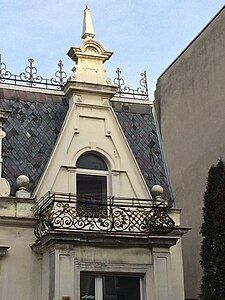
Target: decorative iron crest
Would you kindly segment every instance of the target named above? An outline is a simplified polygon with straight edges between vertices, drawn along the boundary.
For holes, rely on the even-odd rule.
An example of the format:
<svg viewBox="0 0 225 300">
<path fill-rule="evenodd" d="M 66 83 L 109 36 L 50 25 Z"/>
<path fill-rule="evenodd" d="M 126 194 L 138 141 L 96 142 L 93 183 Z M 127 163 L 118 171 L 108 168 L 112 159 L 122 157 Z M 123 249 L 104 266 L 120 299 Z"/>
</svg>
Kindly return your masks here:
<svg viewBox="0 0 225 300">
<path fill-rule="evenodd" d="M 2 61 L 2 57 L 0 53 L 0 81 L 4 80 L 2 79 L 7 79 L 11 77 L 12 76 L 11 72 L 9 72 L 6 68 L 5 62 L 4 64 Z"/>
<path fill-rule="evenodd" d="M 52 89 L 61 90 L 65 82 L 63 81 L 68 77 L 63 69 L 63 64 L 61 60 L 59 61 L 58 65 L 59 69 L 55 72 L 55 76 L 50 79 L 43 78 L 42 76 L 38 75 L 38 73 L 37 69 L 34 65 L 34 59 L 30 58 L 29 60 L 28 58 L 28 65 L 23 72 L 18 75 L 15 75 L 11 73 L 11 72 L 7 70 L 6 65 L 2 60 L 1 53 L 0 56 L 0 83 L 12 84 L 18 86 L 26 86 L 38 88 Z"/>
<path fill-rule="evenodd" d="M 2 60 L 2 57 L 0 53 L 0 83 L 4 83 L 19 86 L 27 86 L 31 87 L 40 88 L 60 90 L 64 86 L 67 76 L 66 72 L 63 69 L 63 64 L 61 59 L 58 64 L 58 69 L 55 73 L 53 78 L 49 79 L 44 78 L 40 75 L 38 75 L 37 69 L 34 64 L 34 59 L 28 59 L 28 65 L 23 72 L 18 75 L 15 75 L 8 71 L 6 65 Z M 128 98 L 140 100 L 148 100 L 148 95 L 147 78 L 146 71 L 140 74 L 141 78 L 139 82 L 140 86 L 136 89 L 132 89 L 126 85 L 124 80 L 121 76 L 121 71 L 118 67 L 116 70 L 116 78 L 112 81 L 118 88 L 116 95 L 118 97 L 124 98 Z"/>
<path fill-rule="evenodd" d="M 88 201 L 80 203 L 77 199 L 75 195 L 67 194 L 63 194 L 49 193 L 46 197 L 46 195 L 34 206 L 33 210 L 38 222 L 35 231 L 35 237 L 40 238 L 50 231 L 54 230 L 58 231 L 65 230 L 69 230 L 77 232 L 89 231 L 98 232 L 108 232 L 111 234 L 119 233 L 136 235 L 137 234 L 147 235 L 152 234 L 166 234 L 172 232 L 175 226 L 174 222 L 168 214 L 168 209 L 163 203 L 159 203 L 151 205 L 147 204 L 145 200 L 132 199 L 120 200 L 122 199 L 109 198 L 107 204 L 97 202 Z"/>
<path fill-rule="evenodd" d="M 124 80 L 121 76 L 121 71 L 118 67 L 116 70 L 117 77 L 113 80 L 113 82 L 118 88 L 116 95 L 116 96 L 124 98 L 128 98 L 144 100 L 148 100 L 148 95 L 147 78 L 146 71 L 140 74 L 141 78 L 139 82 L 141 84 L 140 85 L 137 89 L 133 89 L 125 85 L 125 81 Z"/>
<path fill-rule="evenodd" d="M 64 79 L 68 78 L 67 77 L 67 75 L 63 69 L 64 64 L 63 66 L 62 60 L 60 60 L 58 64 L 59 70 L 55 72 L 55 77 L 52 77 L 51 80 L 52 84 L 58 85 L 62 87 L 63 87 L 64 83 Z"/>
<path fill-rule="evenodd" d="M 44 80 L 43 79 L 40 75 L 37 75 L 37 69 L 38 68 L 34 67 L 34 59 L 30 58 L 28 61 L 29 65 L 25 68 L 25 72 L 23 72 L 19 75 L 21 80 L 27 82 L 27 85 L 34 86 L 37 84 L 35 83 L 40 83 Z"/>
</svg>

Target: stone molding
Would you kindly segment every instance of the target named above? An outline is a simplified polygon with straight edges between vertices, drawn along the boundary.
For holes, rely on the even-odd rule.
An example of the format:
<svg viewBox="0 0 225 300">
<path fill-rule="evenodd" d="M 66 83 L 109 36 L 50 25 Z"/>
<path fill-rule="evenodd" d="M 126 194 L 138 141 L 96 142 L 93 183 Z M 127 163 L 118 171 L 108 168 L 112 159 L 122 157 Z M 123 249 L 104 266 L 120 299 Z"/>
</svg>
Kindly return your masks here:
<svg viewBox="0 0 225 300">
<path fill-rule="evenodd" d="M 0 216 L 0 226 L 18 227 L 33 228 L 35 228 L 37 222 L 35 218 L 26 218 L 10 217 L 6 217 L 2 216 L 1 218 Z"/>
<path fill-rule="evenodd" d="M 173 232 L 167 235 L 160 235 L 138 236 L 132 236 L 128 234 L 114 234 L 99 232 L 93 233 L 83 232 L 74 232 L 72 233 L 68 231 L 50 231 L 40 239 L 35 242 L 31 247 L 34 252 L 41 253 L 47 248 L 51 247 L 56 248 L 59 246 L 61 248 L 67 249 L 76 245 L 94 246 L 109 247 L 125 247 L 129 248 L 136 247 L 161 248 L 169 248 L 175 245 L 180 237 L 186 233 L 191 228 L 185 228 L 177 227 Z"/>
</svg>

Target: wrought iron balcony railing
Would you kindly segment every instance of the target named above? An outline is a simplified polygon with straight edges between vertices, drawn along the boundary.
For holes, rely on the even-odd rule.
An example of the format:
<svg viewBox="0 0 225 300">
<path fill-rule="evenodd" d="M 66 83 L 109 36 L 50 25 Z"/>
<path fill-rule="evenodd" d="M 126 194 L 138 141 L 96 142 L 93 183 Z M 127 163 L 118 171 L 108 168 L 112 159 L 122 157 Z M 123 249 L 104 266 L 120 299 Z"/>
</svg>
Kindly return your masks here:
<svg viewBox="0 0 225 300">
<path fill-rule="evenodd" d="M 168 214 L 168 208 L 164 202 L 154 201 L 150 199 L 124 198 L 107 197 L 107 202 L 103 203 L 100 199 L 95 199 L 90 196 L 77 196 L 73 194 L 54 193 L 48 192 L 34 205 L 33 210 L 34 214 L 37 219 L 37 225 L 35 229 L 35 237 L 40 238 L 50 231 L 61 231 L 82 232 L 86 231 L 93 232 L 107 232 L 111 234 L 131 234 L 135 235 L 140 234 L 144 235 L 157 234 L 164 234 L 172 232 L 175 226 L 174 222 Z"/>
</svg>

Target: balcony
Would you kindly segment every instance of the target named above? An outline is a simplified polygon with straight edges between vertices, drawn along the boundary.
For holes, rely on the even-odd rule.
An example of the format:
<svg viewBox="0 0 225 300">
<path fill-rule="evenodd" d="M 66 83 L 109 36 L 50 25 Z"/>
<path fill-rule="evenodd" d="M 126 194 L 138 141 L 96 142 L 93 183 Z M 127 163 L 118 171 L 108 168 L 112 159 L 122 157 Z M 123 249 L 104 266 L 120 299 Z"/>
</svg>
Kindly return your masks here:
<svg viewBox="0 0 225 300">
<path fill-rule="evenodd" d="M 111 235 L 129 235 L 134 236 L 138 235 L 147 236 L 157 234 L 167 234 L 171 232 L 175 229 L 175 223 L 168 214 L 168 208 L 163 201 L 155 201 L 151 199 L 123 198 L 108 197 L 105 203 L 93 197 L 84 195 L 80 196 L 73 194 L 68 194 L 48 192 L 34 205 L 32 209 L 37 221 L 37 225 L 35 229 L 35 236 L 39 239 L 51 232 L 83 233 L 88 232 L 99 233 L 107 233 Z"/>
</svg>

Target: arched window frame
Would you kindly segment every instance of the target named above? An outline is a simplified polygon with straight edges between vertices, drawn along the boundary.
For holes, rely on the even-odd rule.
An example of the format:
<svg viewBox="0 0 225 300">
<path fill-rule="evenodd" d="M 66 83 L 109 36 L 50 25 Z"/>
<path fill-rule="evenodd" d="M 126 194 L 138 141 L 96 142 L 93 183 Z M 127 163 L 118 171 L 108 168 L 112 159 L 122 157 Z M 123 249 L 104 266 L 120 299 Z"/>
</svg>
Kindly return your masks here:
<svg viewBox="0 0 225 300">
<path fill-rule="evenodd" d="M 101 153 L 93 151 L 86 151 L 79 156 L 76 161 L 76 166 L 80 157 L 86 154 L 91 154 L 95 155 L 99 157 L 104 161 L 106 165 L 108 170 L 107 171 L 103 170 L 97 170 L 80 168 L 76 167 L 75 186 L 75 192 L 77 195 L 77 180 L 79 175 L 86 175 L 101 176 L 105 176 L 106 178 L 106 190 L 107 190 L 106 194 L 107 200 L 111 195 L 112 188 L 111 179 L 111 167 L 109 162 L 106 157 L 101 154 Z"/>
</svg>

